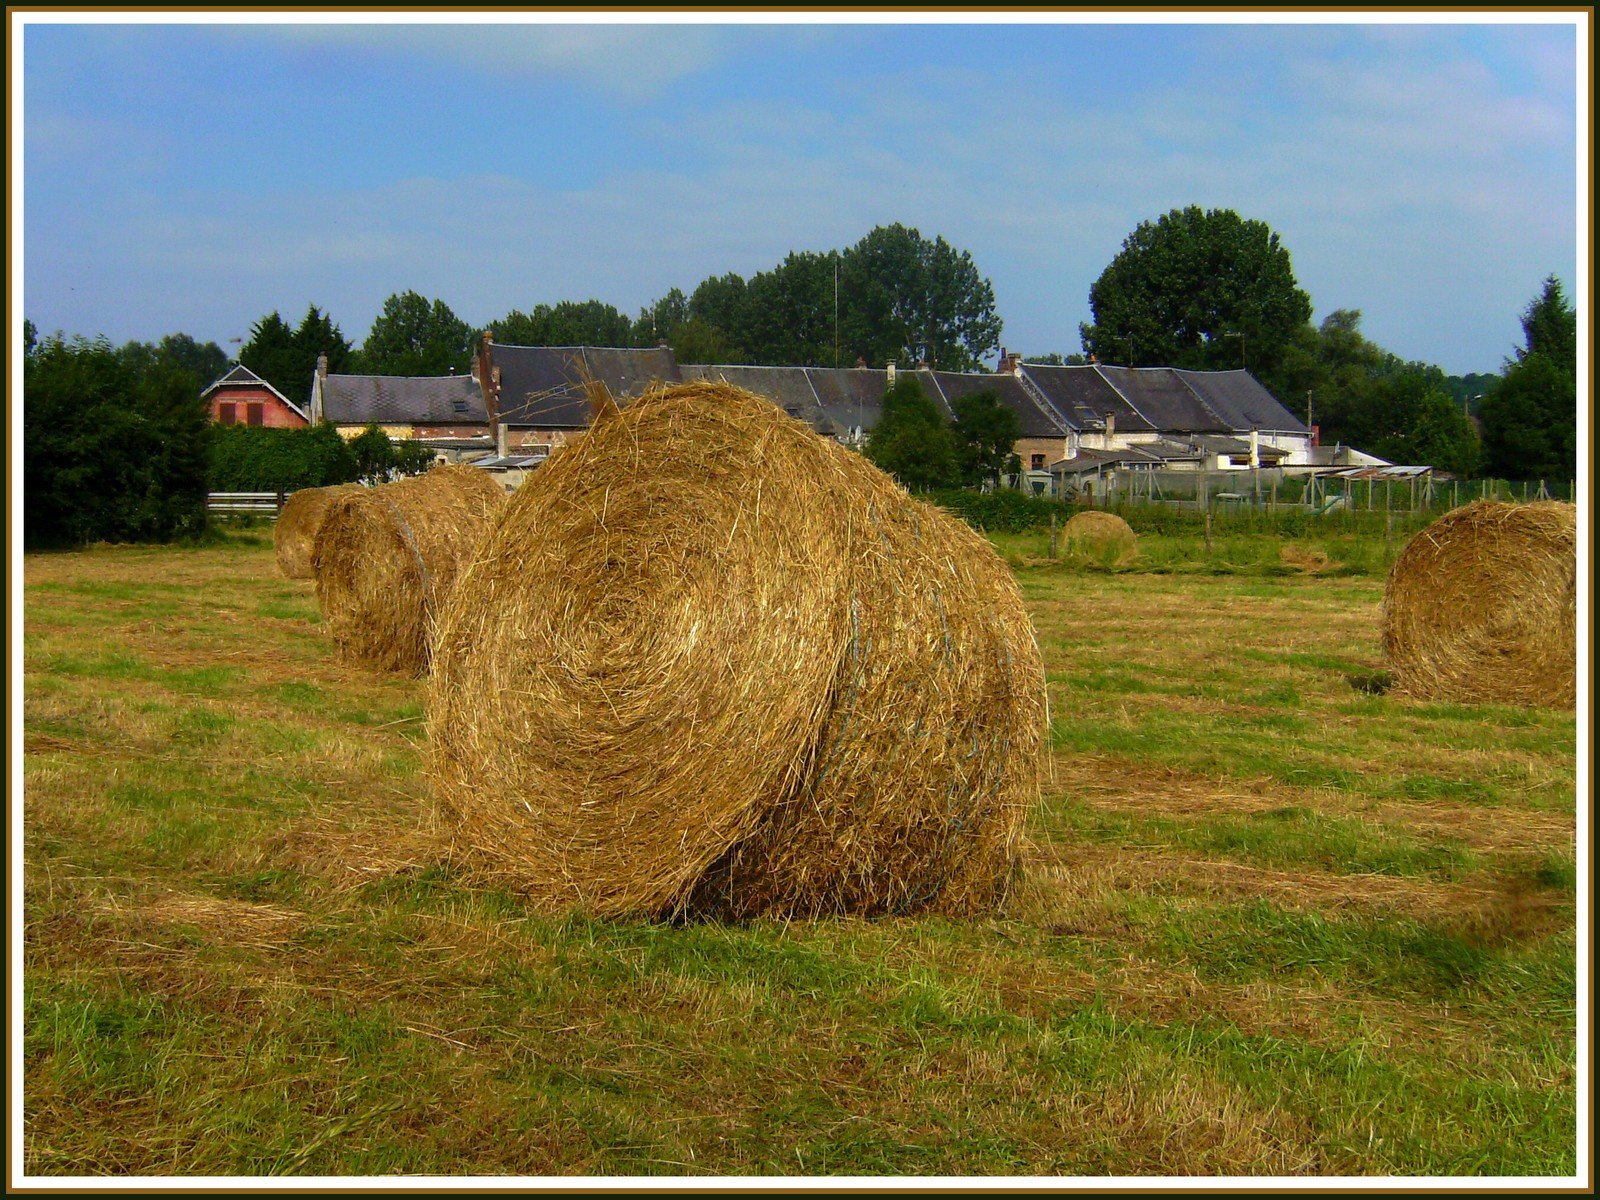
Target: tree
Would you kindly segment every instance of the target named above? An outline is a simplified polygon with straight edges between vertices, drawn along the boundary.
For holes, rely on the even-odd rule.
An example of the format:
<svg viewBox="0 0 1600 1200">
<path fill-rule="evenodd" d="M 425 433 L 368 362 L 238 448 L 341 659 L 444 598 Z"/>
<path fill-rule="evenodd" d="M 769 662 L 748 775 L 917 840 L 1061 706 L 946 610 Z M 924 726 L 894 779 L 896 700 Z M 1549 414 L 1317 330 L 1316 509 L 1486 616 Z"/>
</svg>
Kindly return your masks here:
<svg viewBox="0 0 1600 1200">
<path fill-rule="evenodd" d="M 864 450 L 867 458 L 882 469 L 892 474 L 908 489 L 918 491 L 957 485 L 961 476 L 960 453 L 955 434 L 933 401 L 926 396 L 917 379 L 902 375 L 884 394 L 881 414 L 877 424 L 868 436 Z"/>
<path fill-rule="evenodd" d="M 252 328 L 251 338 L 240 348 L 238 361 L 266 381 L 293 403 L 304 405 L 308 400 L 319 356 L 327 354 L 330 372 L 339 373 L 348 368 L 351 346 L 331 319 L 313 303 L 297 328 L 291 328 L 276 310 L 258 320 Z"/>
<path fill-rule="evenodd" d="M 80 545 L 92 541 L 165 541 L 198 535 L 206 526 L 206 452 L 210 431 L 208 416 L 189 375 L 169 363 L 151 363 L 141 371 L 103 339 L 66 341 L 57 336 L 39 344 L 24 362 L 24 542 L 30 547 Z"/>
<path fill-rule="evenodd" d="M 1477 436 L 1465 413 L 1455 403 L 1445 386 L 1443 373 L 1437 368 L 1414 362 L 1375 380 L 1370 390 L 1367 418 L 1373 432 L 1362 448 L 1393 462 L 1417 465 L 1428 465 L 1460 475 L 1471 475 L 1478 470 L 1481 454 Z"/>
<path fill-rule="evenodd" d="M 1545 280 L 1540 294 L 1525 308 L 1522 321 L 1525 343 L 1506 364 L 1501 382 L 1480 402 L 1485 468 L 1491 476 L 1514 479 L 1574 479 L 1576 475 L 1577 421 L 1576 370 L 1576 315 L 1565 298 L 1558 280 L 1552 275 Z"/>
<path fill-rule="evenodd" d="M 876 228 L 842 255 L 840 263 L 841 335 L 849 361 L 859 355 L 874 365 L 892 360 L 908 366 L 924 361 L 937 369 L 976 370 L 984 356 L 998 348 L 1001 328 L 991 283 L 978 272 L 969 252 L 957 250 L 940 236 L 929 242 L 916 229 L 897 224 Z"/>
<path fill-rule="evenodd" d="M 835 361 L 834 284 L 838 253 L 791 252 L 777 268 L 753 276 L 746 286 L 743 338 L 754 362 L 761 365 L 833 365 Z"/>
<path fill-rule="evenodd" d="M 1079 366 L 1088 365 L 1088 358 L 1082 353 L 1072 353 L 1064 355 L 1057 351 L 1042 355 L 1024 357 L 1023 362 L 1027 364 L 1060 366 L 1064 365 Z"/>
<path fill-rule="evenodd" d="M 489 323 L 496 341 L 508 345 L 541 346 L 590 346 L 623 347 L 632 344 L 634 327 L 627 317 L 614 307 L 596 299 L 582 302 L 563 301 L 555 305 L 539 304 L 526 314 L 516 309 L 499 320 Z"/>
<path fill-rule="evenodd" d="M 399 376 L 438 376 L 468 371 L 476 339 L 474 331 L 441 300 L 430 301 L 412 290 L 389 296 L 355 359 L 358 373 Z"/>
<path fill-rule="evenodd" d="M 1576 374 L 1576 314 L 1566 299 L 1559 279 L 1552 274 L 1545 279 L 1541 292 L 1524 311 L 1522 322 L 1526 345 L 1516 352 L 1519 360 L 1535 354 L 1546 356 L 1558 369 Z"/>
<path fill-rule="evenodd" d="M 986 389 L 955 399 L 953 406 L 956 415 L 954 427 L 964 482 L 973 485 L 989 482 L 997 484 L 1012 458 L 1014 445 L 1021 433 L 1020 421 L 1015 412 L 1003 405 L 995 391 Z"/>
<path fill-rule="evenodd" d="M 1136 366 L 1167 366 L 1210 370 L 1246 367 L 1274 393 L 1282 389 L 1277 370 L 1288 346 L 1311 318 L 1311 301 L 1295 280 L 1289 254 L 1276 233 L 1261 221 L 1242 219 L 1236 212 L 1190 206 L 1140 224 L 1123 243 L 1122 249 L 1090 288 L 1090 304 L 1094 320 L 1079 327 L 1085 351 L 1100 360 Z"/>
<path fill-rule="evenodd" d="M 666 295 L 641 311 L 632 331 L 632 346 L 654 348 L 663 342 L 672 343 L 678 331 L 690 319 L 689 300 L 680 289 L 673 286 Z"/>
</svg>

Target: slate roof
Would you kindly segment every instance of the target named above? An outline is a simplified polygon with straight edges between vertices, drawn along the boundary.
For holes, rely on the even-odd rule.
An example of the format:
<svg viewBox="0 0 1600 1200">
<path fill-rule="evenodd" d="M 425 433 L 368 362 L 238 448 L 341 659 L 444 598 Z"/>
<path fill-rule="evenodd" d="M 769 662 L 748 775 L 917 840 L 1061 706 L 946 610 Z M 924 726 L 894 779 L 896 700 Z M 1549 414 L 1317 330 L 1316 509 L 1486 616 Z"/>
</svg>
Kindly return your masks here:
<svg viewBox="0 0 1600 1200">
<path fill-rule="evenodd" d="M 528 347 L 491 343 L 491 361 L 500 371 L 499 407 L 502 421 L 509 425 L 562 428 L 587 428 L 592 411 L 581 384 L 585 375 L 605 384 L 612 397 L 621 402 L 641 395 L 653 382 L 681 382 L 683 377 L 670 349 L 645 349 L 577 347 Z"/>
<path fill-rule="evenodd" d="M 1139 368 L 1096 366 L 1091 368 L 1102 375 L 1150 425 L 1159 430 L 1192 433 L 1224 433 L 1236 431 L 1235 426 L 1206 404 L 1175 370 L 1167 368 Z M 1118 429 L 1123 428 L 1119 418 Z"/>
<path fill-rule="evenodd" d="M 489 422 L 479 385 L 470 375 L 430 377 L 330 374 L 320 379 L 322 418 L 341 425 L 408 424 L 473 425 Z"/>
<path fill-rule="evenodd" d="M 1212 410 L 1221 416 L 1236 433 L 1255 429 L 1266 432 L 1310 433 L 1308 426 L 1281 403 L 1246 370 L 1238 370 L 1201 372 L 1177 369 L 1173 372 Z"/>
<path fill-rule="evenodd" d="M 985 390 L 994 392 L 1002 405 L 1015 413 L 1019 419 L 1022 437 L 1060 438 L 1066 436 L 1069 427 L 1062 417 L 1049 406 L 1041 406 L 1036 396 L 1013 374 L 961 373 L 934 371 L 918 372 L 920 378 L 932 378 L 939 392 L 939 396 L 953 419 L 955 400 Z"/>
<path fill-rule="evenodd" d="M 1156 427 L 1146 419 L 1092 366 L 1050 366 L 1024 364 L 1022 370 L 1024 376 L 1063 419 L 1078 430 L 1101 429 L 1108 414 L 1115 416 L 1115 430 L 1125 433 L 1153 431 Z"/>
<path fill-rule="evenodd" d="M 679 368 L 685 380 L 715 381 L 720 380 L 768 399 L 792 417 L 805 422 L 818 432 L 832 437 L 841 432 L 824 411 L 805 368 L 793 367 L 685 364 Z"/>
<path fill-rule="evenodd" d="M 865 433 L 874 428 L 881 416 L 883 395 L 887 388 L 887 371 L 883 369 L 861 368 L 807 368 L 807 377 L 823 411 L 836 428 L 846 431 L 859 428 Z"/>
</svg>

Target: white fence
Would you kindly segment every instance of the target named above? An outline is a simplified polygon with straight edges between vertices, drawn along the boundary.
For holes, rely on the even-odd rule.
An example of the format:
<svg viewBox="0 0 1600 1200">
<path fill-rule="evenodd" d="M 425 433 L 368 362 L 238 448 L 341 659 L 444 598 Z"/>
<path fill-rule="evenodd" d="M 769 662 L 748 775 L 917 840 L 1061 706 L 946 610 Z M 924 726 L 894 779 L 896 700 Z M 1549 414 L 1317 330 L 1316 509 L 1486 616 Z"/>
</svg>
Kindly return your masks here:
<svg viewBox="0 0 1600 1200">
<path fill-rule="evenodd" d="M 207 499 L 207 512 L 263 515 L 277 518 L 285 498 L 285 493 L 261 492 L 209 492 Z"/>
</svg>

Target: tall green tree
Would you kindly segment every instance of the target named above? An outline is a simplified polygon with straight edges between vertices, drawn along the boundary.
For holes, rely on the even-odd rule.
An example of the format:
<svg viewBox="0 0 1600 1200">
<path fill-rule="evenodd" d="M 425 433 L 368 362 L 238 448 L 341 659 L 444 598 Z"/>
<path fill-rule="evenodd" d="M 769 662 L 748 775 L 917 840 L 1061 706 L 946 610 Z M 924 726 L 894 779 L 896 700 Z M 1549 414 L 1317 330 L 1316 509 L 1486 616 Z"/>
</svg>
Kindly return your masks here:
<svg viewBox="0 0 1600 1200">
<path fill-rule="evenodd" d="M 399 376 L 440 376 L 468 371 L 476 339 L 474 331 L 441 300 L 432 301 L 410 290 L 389 296 L 354 360 L 356 373 Z"/>
<path fill-rule="evenodd" d="M 1000 477 L 1012 463 L 1015 443 L 1022 433 L 1018 415 L 1003 404 L 995 390 L 984 389 L 958 398 L 952 404 L 955 414 L 954 431 L 959 450 L 963 479 L 966 484 L 998 483 Z"/>
<path fill-rule="evenodd" d="M 940 370 L 976 370 L 984 356 L 998 348 L 1001 327 L 991 283 L 980 274 L 969 252 L 954 248 L 941 236 L 928 241 L 918 230 L 897 224 L 876 228 L 843 254 L 840 264 L 841 334 L 848 362 L 859 355 L 874 365 L 893 360 L 907 366 L 923 361 Z"/>
<path fill-rule="evenodd" d="M 1093 321 L 1079 326 L 1085 351 L 1106 363 L 1213 370 L 1246 367 L 1274 393 L 1282 388 L 1278 369 L 1291 342 L 1311 318 L 1311 302 L 1294 277 L 1290 255 L 1277 233 L 1261 221 L 1244 219 L 1235 211 L 1189 206 L 1139 224 L 1089 291 Z"/>
<path fill-rule="evenodd" d="M 199 534 L 206 526 L 206 453 L 211 427 L 191 375 L 169 363 L 153 362 L 139 368 L 102 339 L 66 341 L 56 336 L 40 343 L 24 362 L 24 542 L 30 547 L 80 545 L 92 541 L 166 541 Z"/>
<path fill-rule="evenodd" d="M 330 372 L 339 373 L 349 368 L 351 344 L 326 314 L 312 304 L 297 327 L 290 327 L 276 310 L 254 323 L 250 338 L 240 349 L 238 361 L 270 384 L 292 402 L 304 406 L 308 400 L 319 356 L 327 353 Z"/>
<path fill-rule="evenodd" d="M 951 426 L 914 377 L 902 374 L 884 394 L 880 418 L 867 438 L 863 451 L 869 460 L 894 476 L 909 490 L 920 491 L 958 485 L 961 477 L 961 450 Z"/>
<path fill-rule="evenodd" d="M 1524 480 L 1574 480 L 1577 473 L 1576 316 L 1554 275 L 1546 279 L 1540 293 L 1523 312 L 1524 344 L 1507 363 L 1500 384 L 1480 402 L 1485 472 L 1494 477 Z"/>
<path fill-rule="evenodd" d="M 689 301 L 680 288 L 672 287 L 665 296 L 643 309 L 634 323 L 631 344 L 638 347 L 653 348 L 664 342 L 672 345 L 679 329 L 690 320 Z"/>
</svg>

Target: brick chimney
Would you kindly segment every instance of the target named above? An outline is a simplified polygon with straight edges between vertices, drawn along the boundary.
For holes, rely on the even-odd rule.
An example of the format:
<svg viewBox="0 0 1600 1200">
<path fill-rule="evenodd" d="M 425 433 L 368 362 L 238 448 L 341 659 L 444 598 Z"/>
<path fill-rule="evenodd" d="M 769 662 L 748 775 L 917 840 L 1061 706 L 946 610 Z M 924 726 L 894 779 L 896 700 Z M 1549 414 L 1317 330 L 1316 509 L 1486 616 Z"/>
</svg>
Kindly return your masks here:
<svg viewBox="0 0 1600 1200">
<path fill-rule="evenodd" d="M 1000 360 L 996 370 L 996 374 L 1016 374 L 1020 372 L 1022 354 L 1014 352 L 1008 353 L 1003 345 L 1000 350 Z"/>
</svg>

